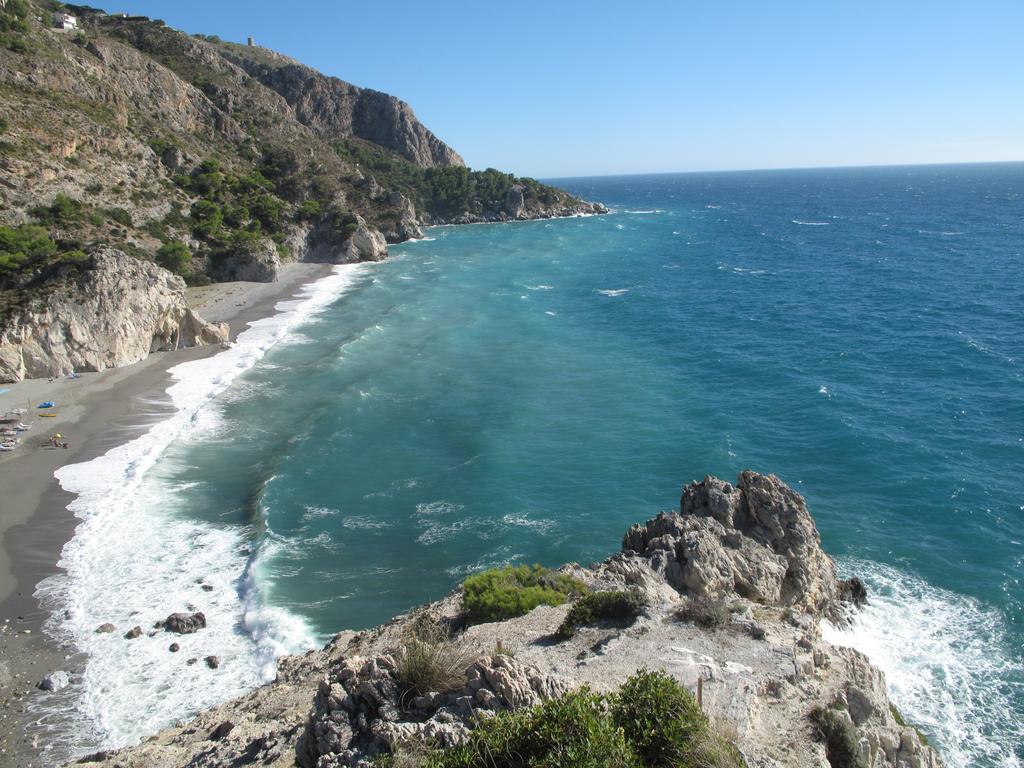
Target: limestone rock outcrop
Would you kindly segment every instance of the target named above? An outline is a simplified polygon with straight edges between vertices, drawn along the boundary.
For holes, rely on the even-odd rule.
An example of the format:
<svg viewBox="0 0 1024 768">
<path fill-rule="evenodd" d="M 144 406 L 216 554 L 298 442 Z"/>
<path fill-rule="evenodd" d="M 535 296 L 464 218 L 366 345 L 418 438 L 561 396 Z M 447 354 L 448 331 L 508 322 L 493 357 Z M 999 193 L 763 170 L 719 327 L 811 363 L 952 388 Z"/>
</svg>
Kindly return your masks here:
<svg viewBox="0 0 1024 768">
<path fill-rule="evenodd" d="M 661 514 L 643 525 L 633 525 L 623 539 L 622 550 L 649 558 L 653 570 L 679 591 L 706 598 L 718 598 L 735 594 L 758 603 L 781 606 L 833 617 L 839 616 L 843 596 L 854 587 L 839 582 L 833 562 L 822 550 L 819 535 L 802 497 L 775 476 L 746 471 L 740 474 L 736 486 L 710 476 L 683 489 L 679 514 Z"/>
<path fill-rule="evenodd" d="M 306 242 L 305 261 L 317 263 L 343 264 L 370 261 L 381 261 L 387 257 L 387 241 L 381 232 L 368 226 L 363 217 L 355 216 L 356 226 L 352 234 L 339 243 L 329 221 L 325 221 L 309 232 Z"/>
<path fill-rule="evenodd" d="M 279 278 L 281 260 L 274 242 L 270 238 L 264 237 L 236 247 L 229 253 L 211 261 L 210 269 L 211 277 L 218 281 L 276 282 Z"/>
<path fill-rule="evenodd" d="M 225 342 L 229 334 L 226 324 L 210 324 L 187 308 L 184 281 L 156 264 L 139 260 L 109 246 L 94 250 L 83 268 L 67 268 L 37 289 L 37 294 L 0 320 L 0 383 L 36 377 L 59 376 L 74 371 L 97 371 L 138 362 L 154 351 Z"/>
<path fill-rule="evenodd" d="M 503 212 L 515 220 L 523 217 L 525 213 L 525 206 L 524 187 L 521 185 L 512 185 L 507 192 L 503 205 Z"/>
<path fill-rule="evenodd" d="M 393 218 L 385 221 L 382 225 L 381 232 L 388 243 L 398 243 L 423 237 L 423 233 L 419 226 L 415 208 L 409 198 L 398 192 L 391 192 L 388 198 L 388 203 L 398 214 Z"/>
<path fill-rule="evenodd" d="M 342 258 L 344 262 L 380 261 L 387 257 L 387 243 L 383 234 L 377 230 L 369 228 L 366 223 L 361 217 L 357 217 L 358 226 L 355 231 L 342 247 Z"/>
<path fill-rule="evenodd" d="M 367 659 L 356 657 L 346 658 L 320 682 L 310 722 L 297 750 L 300 764 L 309 768 L 368 768 L 370 756 L 388 752 L 414 738 L 424 739 L 441 747 L 451 747 L 464 741 L 474 720 L 502 711 L 540 704 L 569 690 L 570 686 L 564 678 L 543 673 L 536 667 L 505 655 L 481 656 L 467 670 L 465 687 L 449 692 L 429 692 L 419 696 L 404 696 L 397 678 L 398 667 L 393 657 L 385 655 Z"/>
<path fill-rule="evenodd" d="M 264 85 L 281 95 L 291 107 L 298 121 L 320 135 L 330 139 L 353 137 L 369 141 L 392 150 L 421 167 L 450 166 L 464 166 L 464 161 L 454 150 L 439 139 L 418 120 L 409 105 L 393 96 L 377 91 L 358 87 L 337 78 L 326 76 L 308 67 L 282 57 L 258 60 L 248 56 L 226 56 Z"/>
</svg>

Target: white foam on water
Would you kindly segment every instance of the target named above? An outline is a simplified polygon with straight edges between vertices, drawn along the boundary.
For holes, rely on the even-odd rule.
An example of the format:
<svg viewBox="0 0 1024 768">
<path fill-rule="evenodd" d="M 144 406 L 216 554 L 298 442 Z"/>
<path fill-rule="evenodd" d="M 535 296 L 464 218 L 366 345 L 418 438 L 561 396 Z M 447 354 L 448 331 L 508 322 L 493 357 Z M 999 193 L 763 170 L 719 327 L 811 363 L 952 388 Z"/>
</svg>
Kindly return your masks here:
<svg viewBox="0 0 1024 768">
<path fill-rule="evenodd" d="M 838 628 L 824 622 L 823 635 L 830 643 L 857 648 L 885 672 L 890 697 L 909 723 L 923 729 L 938 747 L 949 768 L 975 768 L 979 766 L 1021 768 L 1024 763 L 1018 750 L 1024 742 L 1024 720 L 1018 707 L 1024 698 L 1024 664 L 1014 656 L 1001 613 L 970 598 L 931 585 L 920 578 L 890 566 L 852 558 L 840 558 L 839 566 L 844 575 L 860 575 L 869 589 L 869 601 L 848 627 Z"/>
<path fill-rule="evenodd" d="M 617 297 L 627 293 L 630 289 L 595 289 L 595 291 L 606 296 L 611 297 Z"/>
<path fill-rule="evenodd" d="M 793 219 L 791 223 L 804 226 L 829 226 L 832 222 L 805 221 L 806 220 Z"/>
<path fill-rule="evenodd" d="M 542 533 L 546 533 L 553 529 L 556 524 L 554 520 L 543 518 L 539 519 L 531 517 L 526 513 L 512 513 L 504 515 L 501 519 L 506 526 L 533 529 Z"/>
<path fill-rule="evenodd" d="M 302 522 L 309 522 L 315 519 L 322 518 L 332 517 L 340 514 L 340 510 L 334 508 L 311 505 L 305 505 L 302 517 Z"/>
<path fill-rule="evenodd" d="M 503 545 L 490 554 L 483 556 L 474 562 L 446 568 L 445 573 L 453 577 L 463 578 L 468 575 L 493 568 L 503 567 L 512 564 L 523 556 L 512 551 L 510 545 Z"/>
<path fill-rule="evenodd" d="M 263 604 L 258 575 L 264 552 L 251 550 L 254 531 L 239 527 L 224 527 L 182 518 L 174 513 L 187 500 L 188 484 L 174 488 L 149 473 L 172 442 L 199 432 L 210 436 L 219 426 L 217 399 L 240 375 L 252 367 L 278 342 L 298 340 L 294 329 L 331 304 L 367 270 L 365 265 L 337 266 L 333 274 L 303 288 L 297 298 L 277 303 L 275 315 L 252 323 L 229 348 L 216 355 L 174 366 L 170 371 L 174 383 L 166 390 L 176 411 L 137 438 L 87 462 L 65 466 L 55 473 L 63 489 L 77 496 L 68 507 L 80 521 L 58 564 L 64 572 L 41 582 L 36 594 L 52 614 L 45 627 L 49 634 L 87 654 L 81 679 L 72 692 L 74 705 L 41 720 L 59 729 L 48 741 L 55 756 L 124 745 L 273 677 L 277 656 L 312 646 L 316 638 L 301 619 Z M 153 630 L 154 623 L 175 611 L 204 611 L 209 626 L 195 634 L 180 636 Z M 122 635 L 136 624 L 143 629 L 143 636 L 129 641 Z M 118 630 L 109 634 L 96 634 L 96 627 L 110 621 Z M 219 656 L 219 669 L 208 669 L 202 658 Z M 182 647 L 176 654 L 168 651 L 171 641 Z"/>
<path fill-rule="evenodd" d="M 356 530 L 375 530 L 395 527 L 393 523 L 381 520 L 368 516 L 349 516 L 343 520 L 342 525 L 344 528 Z"/>
</svg>

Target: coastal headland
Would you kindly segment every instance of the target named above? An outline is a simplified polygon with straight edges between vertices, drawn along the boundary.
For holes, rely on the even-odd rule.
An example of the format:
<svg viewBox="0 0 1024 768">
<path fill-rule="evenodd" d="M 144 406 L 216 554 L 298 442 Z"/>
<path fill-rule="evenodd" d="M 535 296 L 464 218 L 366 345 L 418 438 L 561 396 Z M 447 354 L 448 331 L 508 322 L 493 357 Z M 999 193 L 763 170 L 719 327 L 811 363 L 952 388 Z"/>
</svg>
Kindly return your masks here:
<svg viewBox="0 0 1024 768">
<path fill-rule="evenodd" d="M 500 725 L 528 710 L 540 724 L 581 687 L 605 696 L 627 681 L 656 680 L 698 709 L 688 718 L 705 766 L 728 767 L 942 766 L 940 757 L 888 701 L 883 675 L 859 652 L 823 641 L 819 624 L 824 618 L 839 622 L 865 598 L 858 579 L 838 580 L 802 498 L 774 476 L 743 471 L 735 484 L 709 477 L 684 487 L 678 511 L 661 514 L 626 531 L 620 552 L 589 568 L 570 563 L 556 571 L 527 567 L 497 569 L 472 577 L 447 597 L 364 632 L 340 632 L 324 649 L 281 659 L 276 681 L 128 748 L 84 757 L 79 764 L 123 768 L 248 764 L 326 768 L 383 765 L 484 765 L 509 738 Z M 583 738 L 580 749 L 605 749 Z M 661 765 L 642 760 L 622 765 Z"/>
</svg>

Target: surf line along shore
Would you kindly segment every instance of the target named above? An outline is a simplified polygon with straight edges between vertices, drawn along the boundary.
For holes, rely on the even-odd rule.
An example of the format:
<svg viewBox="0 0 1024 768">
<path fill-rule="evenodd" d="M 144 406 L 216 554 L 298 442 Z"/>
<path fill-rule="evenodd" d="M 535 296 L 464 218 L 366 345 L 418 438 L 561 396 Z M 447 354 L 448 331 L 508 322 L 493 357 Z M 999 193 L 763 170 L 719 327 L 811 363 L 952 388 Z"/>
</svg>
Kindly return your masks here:
<svg viewBox="0 0 1024 768">
<path fill-rule="evenodd" d="M 173 382 L 171 367 L 219 353 L 218 345 L 151 354 L 144 360 L 130 366 L 53 380 L 36 379 L 3 386 L 7 391 L 0 393 L 0 412 L 25 408 L 24 420 L 33 424 L 16 451 L 0 454 L 0 700 L 0 763 L 16 754 L 20 759 L 29 759 L 37 752 L 32 710 L 38 684 L 51 672 L 80 665 L 82 660 L 73 658 L 74 648 L 59 646 L 44 636 L 41 626 L 48 616 L 34 594 L 38 582 L 58 572 L 57 563 L 78 522 L 67 507 L 75 497 L 62 489 L 53 474 L 63 466 L 89 461 L 143 434 L 151 426 L 175 411 L 166 391 Z M 304 287 L 332 274 L 334 267 L 324 264 L 291 263 L 283 267 L 279 281 L 272 283 L 233 282 L 189 289 L 189 305 L 210 321 L 229 323 L 232 341 L 254 321 L 274 315 L 277 303 L 297 295 Z M 55 401 L 54 418 L 38 419 L 36 405 L 44 401 Z M 52 448 L 46 440 L 58 431 L 69 444 L 68 449 Z"/>
</svg>

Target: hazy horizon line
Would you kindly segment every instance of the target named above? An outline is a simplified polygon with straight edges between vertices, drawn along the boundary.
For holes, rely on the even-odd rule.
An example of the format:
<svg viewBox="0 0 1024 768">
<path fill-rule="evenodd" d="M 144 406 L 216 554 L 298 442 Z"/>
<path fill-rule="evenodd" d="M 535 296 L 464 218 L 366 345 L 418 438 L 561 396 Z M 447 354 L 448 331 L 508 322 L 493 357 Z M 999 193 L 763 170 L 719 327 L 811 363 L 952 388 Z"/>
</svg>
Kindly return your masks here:
<svg viewBox="0 0 1024 768">
<path fill-rule="evenodd" d="M 880 163 L 810 166 L 790 166 L 747 168 L 692 170 L 664 171 L 647 171 L 562 175 L 539 175 L 533 178 L 546 181 L 553 180 L 640 176 L 673 175 L 683 175 L 766 172 L 781 171 L 838 170 L 896 168 L 908 168 L 985 165 L 1023 164 L 1024 159 L 1006 160 L 956 161 L 906 163 Z"/>
</svg>

